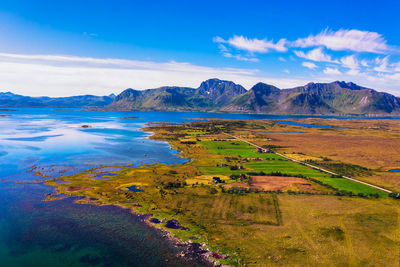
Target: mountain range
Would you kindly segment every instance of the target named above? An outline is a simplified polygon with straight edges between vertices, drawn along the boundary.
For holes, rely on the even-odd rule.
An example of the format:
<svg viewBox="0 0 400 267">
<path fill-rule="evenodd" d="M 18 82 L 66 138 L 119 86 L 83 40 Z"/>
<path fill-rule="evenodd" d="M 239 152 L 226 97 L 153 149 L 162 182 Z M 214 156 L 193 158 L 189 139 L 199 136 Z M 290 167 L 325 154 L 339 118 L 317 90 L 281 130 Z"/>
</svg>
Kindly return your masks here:
<svg viewBox="0 0 400 267">
<path fill-rule="evenodd" d="M 389 115 L 396 116 L 400 115 L 400 99 L 390 94 L 359 86 L 351 82 L 345 82 L 337 81 L 329 83 L 308 83 L 307 85 L 288 89 L 280 89 L 274 86 L 263 83 L 258 83 L 249 90 L 240 85 L 233 82 L 216 79 L 210 79 L 201 83 L 198 88 L 166 86 L 154 89 L 141 90 L 127 89 L 117 96 L 91 96 L 91 95 L 57 98 L 41 97 L 29 97 L 17 95 L 10 93 L 0 93 L 0 107 L 76 107 L 106 110 L 146 110 L 171 111 L 235 112 L 269 114 L 293 114 L 338 115 Z"/>
<path fill-rule="evenodd" d="M 104 107 L 110 104 L 114 99 L 116 95 L 105 96 L 83 95 L 79 96 L 63 97 L 33 97 L 20 95 L 9 92 L 4 93 L 0 92 L 0 108 L 24 107 L 43 108 L 81 108 L 100 107 Z"/>
<path fill-rule="evenodd" d="M 359 86 L 353 83 L 336 81 L 331 83 L 308 83 L 307 85 L 288 89 L 280 89 L 274 86 L 263 83 L 257 83 L 248 91 L 243 87 L 230 81 L 225 81 L 217 79 L 210 79 L 201 83 L 198 88 L 178 87 L 163 87 L 141 91 L 131 89 L 127 89 L 117 96 L 111 104 L 107 105 L 104 109 L 119 110 L 142 110 L 185 111 L 209 111 L 255 113 L 270 114 L 324 114 L 347 115 L 400 115 L 400 99 L 390 94 Z"/>
</svg>

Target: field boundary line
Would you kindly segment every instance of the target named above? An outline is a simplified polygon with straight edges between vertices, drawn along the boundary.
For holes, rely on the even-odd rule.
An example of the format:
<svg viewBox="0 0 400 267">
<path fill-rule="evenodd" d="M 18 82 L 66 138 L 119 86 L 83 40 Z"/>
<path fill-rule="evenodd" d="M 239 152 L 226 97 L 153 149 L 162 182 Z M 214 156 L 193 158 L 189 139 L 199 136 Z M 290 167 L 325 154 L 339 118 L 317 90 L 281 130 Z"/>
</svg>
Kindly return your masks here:
<svg viewBox="0 0 400 267">
<path fill-rule="evenodd" d="M 391 193 L 393 192 L 389 190 L 372 184 L 361 181 L 357 179 L 351 178 L 347 176 L 343 176 L 328 170 L 315 166 L 311 164 L 300 161 L 289 157 L 280 153 L 276 152 L 271 152 L 286 159 L 312 168 L 332 175 L 339 176 L 340 176 L 345 179 L 349 180 L 368 186 L 379 190 L 387 193 Z M 223 134 L 224 134 L 240 141 L 247 143 L 252 146 L 257 147 L 255 148 L 266 149 L 259 146 L 246 140 L 230 134 L 223 132 Z"/>
</svg>

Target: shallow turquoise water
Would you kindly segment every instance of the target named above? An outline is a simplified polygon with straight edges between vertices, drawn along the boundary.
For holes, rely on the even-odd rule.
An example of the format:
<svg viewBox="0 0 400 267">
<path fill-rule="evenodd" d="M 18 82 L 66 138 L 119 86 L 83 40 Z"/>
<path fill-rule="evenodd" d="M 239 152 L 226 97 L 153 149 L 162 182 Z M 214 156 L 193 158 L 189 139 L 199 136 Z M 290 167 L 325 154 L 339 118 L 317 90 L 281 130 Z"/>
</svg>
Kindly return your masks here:
<svg viewBox="0 0 400 267">
<path fill-rule="evenodd" d="M 50 177 L 59 177 L 62 173 L 71 174 L 101 165 L 152 164 L 158 162 L 173 164 L 184 163 L 185 159 L 179 158 L 166 142 L 153 141 L 147 138 L 148 134 L 139 130 L 148 122 L 180 122 L 198 118 L 229 118 L 233 119 L 256 118 L 268 118 L 275 119 L 298 118 L 303 116 L 279 116 L 207 113 L 161 112 L 119 112 L 81 111 L 73 109 L 17 109 L 13 111 L 4 111 L 0 114 L 11 114 L 11 117 L 0 117 L 0 266 L 167 266 L 202 265 L 197 262 L 184 263 L 174 256 L 180 249 L 172 247 L 168 241 L 157 231 L 142 223 L 141 218 L 116 207 L 101 207 L 73 204 L 71 199 L 43 202 L 46 194 L 54 192 L 53 188 L 39 184 L 13 182 L 35 180 L 40 178 L 27 171 L 34 166 L 39 167 L 41 172 Z M 126 116 L 136 116 L 140 119 L 120 119 Z M 104 178 L 100 169 L 99 179 Z M 89 124 L 88 128 L 80 127 Z"/>
</svg>

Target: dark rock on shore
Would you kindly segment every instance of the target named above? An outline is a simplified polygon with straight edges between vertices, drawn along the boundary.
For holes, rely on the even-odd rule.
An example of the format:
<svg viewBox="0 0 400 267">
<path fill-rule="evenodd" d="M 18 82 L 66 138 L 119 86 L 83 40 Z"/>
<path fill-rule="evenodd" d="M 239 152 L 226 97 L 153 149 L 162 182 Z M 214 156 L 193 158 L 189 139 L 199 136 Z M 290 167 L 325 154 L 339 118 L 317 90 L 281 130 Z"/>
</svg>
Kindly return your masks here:
<svg viewBox="0 0 400 267">
<path fill-rule="evenodd" d="M 180 224 L 177 220 L 173 219 L 168 221 L 167 222 L 165 226 L 168 228 L 173 229 L 185 230 L 189 230 L 189 228 L 184 227 L 180 225 Z"/>
<path fill-rule="evenodd" d="M 158 224 L 162 222 L 158 219 L 156 218 L 151 218 L 149 221 L 152 223 Z"/>
</svg>

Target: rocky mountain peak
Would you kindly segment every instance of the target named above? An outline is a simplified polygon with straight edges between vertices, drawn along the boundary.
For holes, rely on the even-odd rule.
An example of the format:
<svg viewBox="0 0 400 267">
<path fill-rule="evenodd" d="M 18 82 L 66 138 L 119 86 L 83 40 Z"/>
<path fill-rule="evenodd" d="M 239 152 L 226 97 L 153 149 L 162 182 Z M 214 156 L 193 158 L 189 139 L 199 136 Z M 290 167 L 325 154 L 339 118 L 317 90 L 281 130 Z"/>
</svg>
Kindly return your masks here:
<svg viewBox="0 0 400 267">
<path fill-rule="evenodd" d="M 229 100 L 234 97 L 245 93 L 246 89 L 242 86 L 231 81 L 227 81 L 214 78 L 202 82 L 198 89 L 198 93 L 203 96 L 212 100 L 218 103 L 225 103 Z"/>
</svg>

